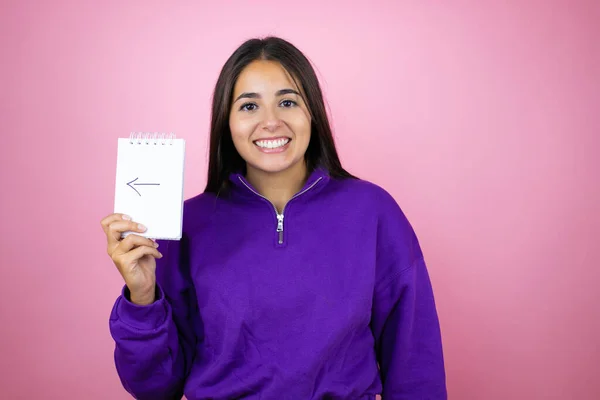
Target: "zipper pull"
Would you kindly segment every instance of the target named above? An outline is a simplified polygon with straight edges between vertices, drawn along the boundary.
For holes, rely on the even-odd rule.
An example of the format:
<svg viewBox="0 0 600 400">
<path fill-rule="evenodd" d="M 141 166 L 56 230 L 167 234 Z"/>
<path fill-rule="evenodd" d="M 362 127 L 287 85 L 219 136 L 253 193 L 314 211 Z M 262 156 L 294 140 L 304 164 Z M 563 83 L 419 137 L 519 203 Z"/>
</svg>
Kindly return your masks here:
<svg viewBox="0 0 600 400">
<path fill-rule="evenodd" d="M 283 244 L 283 230 L 284 228 L 283 223 L 284 215 L 282 214 L 277 214 L 277 221 L 278 219 L 277 229 L 279 241 L 278 240 L 279 244 Z"/>
</svg>

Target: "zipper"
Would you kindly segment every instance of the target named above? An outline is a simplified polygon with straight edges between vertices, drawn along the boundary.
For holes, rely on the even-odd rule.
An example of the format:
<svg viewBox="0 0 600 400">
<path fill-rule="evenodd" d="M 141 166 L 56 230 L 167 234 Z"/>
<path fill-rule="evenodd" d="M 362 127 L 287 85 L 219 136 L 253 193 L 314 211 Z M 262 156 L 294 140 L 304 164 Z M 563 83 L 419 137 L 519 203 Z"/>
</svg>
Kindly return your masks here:
<svg viewBox="0 0 600 400">
<path fill-rule="evenodd" d="M 276 231 L 278 235 L 278 244 L 283 245 L 284 223 L 284 215 L 285 209 L 289 203 L 289 202 L 305 193 L 314 187 L 318 182 L 322 180 L 322 177 L 320 177 L 308 187 L 295 195 L 287 202 L 283 209 L 281 215 L 278 211 L 275 205 L 269 200 L 264 196 L 260 194 L 250 187 L 242 178 L 243 177 L 238 177 L 241 183 L 253 193 L 267 201 L 273 208 L 275 212 L 277 218 L 277 222 Z"/>
<path fill-rule="evenodd" d="M 283 213 L 281 214 L 277 214 L 277 218 L 278 222 L 277 225 L 278 239 L 278 243 L 281 244 L 283 243 L 283 221 L 284 217 Z"/>
</svg>

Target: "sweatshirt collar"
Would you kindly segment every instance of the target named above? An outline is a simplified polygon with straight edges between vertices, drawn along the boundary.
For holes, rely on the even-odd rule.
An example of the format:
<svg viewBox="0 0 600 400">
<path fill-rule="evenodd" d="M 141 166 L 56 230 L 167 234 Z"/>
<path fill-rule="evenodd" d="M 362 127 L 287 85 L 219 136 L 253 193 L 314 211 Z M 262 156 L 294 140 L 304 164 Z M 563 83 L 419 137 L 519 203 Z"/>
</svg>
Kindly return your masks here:
<svg viewBox="0 0 600 400">
<path fill-rule="evenodd" d="M 328 171 L 322 167 L 316 167 L 309 175 L 308 179 L 301 189 L 296 195 L 316 192 L 326 184 L 330 179 Z M 229 179 L 236 191 L 247 196 L 260 196 L 259 192 L 252 186 L 241 172 L 234 172 L 229 175 Z"/>
</svg>

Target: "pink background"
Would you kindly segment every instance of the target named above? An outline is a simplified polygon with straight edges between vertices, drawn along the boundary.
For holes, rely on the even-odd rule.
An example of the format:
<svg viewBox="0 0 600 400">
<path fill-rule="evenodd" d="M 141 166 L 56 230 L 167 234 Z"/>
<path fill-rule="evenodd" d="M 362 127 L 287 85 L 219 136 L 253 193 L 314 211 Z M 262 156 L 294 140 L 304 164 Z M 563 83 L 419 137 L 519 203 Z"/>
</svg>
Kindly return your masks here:
<svg viewBox="0 0 600 400">
<path fill-rule="evenodd" d="M 600 399 L 599 361 L 600 201 L 599 37 L 600 3 L 592 1 L 487 2 L 320 2 L 115 2 L 3 1 L 0 6 L 0 88 L 1 160 L 0 399 L 128 399 L 115 373 L 107 317 L 123 282 L 106 253 L 100 219 L 112 211 L 117 138 L 133 131 L 172 131 L 188 140 L 185 198 L 201 192 L 205 181 L 210 95 L 221 66 L 235 48 L 250 36 L 276 34 L 292 41 L 315 62 L 327 97 L 341 157 L 347 169 L 386 188 L 394 195 L 417 230 L 429 264 L 443 330 L 450 399 Z"/>
</svg>

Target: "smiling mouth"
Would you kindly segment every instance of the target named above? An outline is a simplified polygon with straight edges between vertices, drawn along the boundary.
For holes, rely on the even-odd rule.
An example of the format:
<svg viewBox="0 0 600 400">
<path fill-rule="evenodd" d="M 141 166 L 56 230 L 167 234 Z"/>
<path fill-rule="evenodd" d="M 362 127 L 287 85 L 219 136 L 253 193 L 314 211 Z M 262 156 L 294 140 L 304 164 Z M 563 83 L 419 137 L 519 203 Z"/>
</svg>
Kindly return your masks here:
<svg viewBox="0 0 600 400">
<path fill-rule="evenodd" d="M 291 140 L 290 138 L 284 137 L 280 137 L 282 138 L 270 139 L 261 139 L 254 141 L 255 145 L 262 149 L 276 149 L 281 148 L 287 145 Z"/>
</svg>

